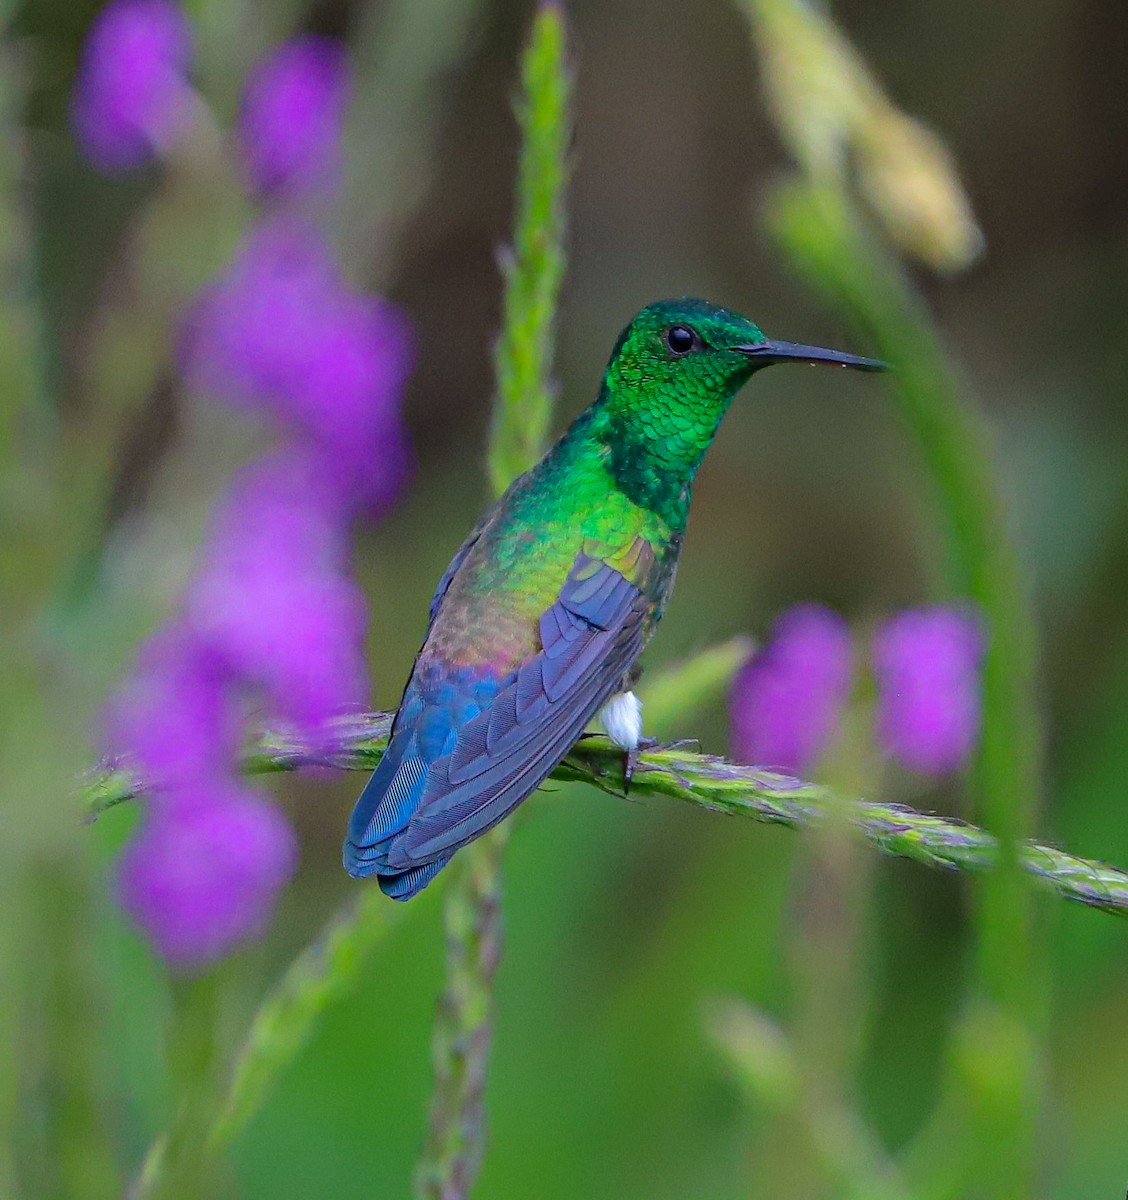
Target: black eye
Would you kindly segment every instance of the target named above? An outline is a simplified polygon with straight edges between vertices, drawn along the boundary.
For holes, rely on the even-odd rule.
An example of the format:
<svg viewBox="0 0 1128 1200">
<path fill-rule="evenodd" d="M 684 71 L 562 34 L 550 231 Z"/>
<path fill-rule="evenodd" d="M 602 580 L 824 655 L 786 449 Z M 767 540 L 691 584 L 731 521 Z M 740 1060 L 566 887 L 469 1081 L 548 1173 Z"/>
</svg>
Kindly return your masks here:
<svg viewBox="0 0 1128 1200">
<path fill-rule="evenodd" d="M 675 325 L 665 332 L 665 341 L 670 352 L 677 357 L 685 356 L 693 349 L 697 341 L 694 331 L 685 325 Z"/>
</svg>

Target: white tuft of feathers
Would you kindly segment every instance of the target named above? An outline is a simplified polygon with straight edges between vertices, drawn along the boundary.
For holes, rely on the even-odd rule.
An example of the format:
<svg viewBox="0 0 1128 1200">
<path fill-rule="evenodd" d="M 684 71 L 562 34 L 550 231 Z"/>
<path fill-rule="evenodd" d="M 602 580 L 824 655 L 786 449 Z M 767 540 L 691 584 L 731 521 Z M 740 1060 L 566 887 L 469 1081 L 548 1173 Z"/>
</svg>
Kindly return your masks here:
<svg viewBox="0 0 1128 1200">
<path fill-rule="evenodd" d="M 609 738 L 620 748 L 627 752 L 639 748 L 642 736 L 642 703 L 632 691 L 616 693 L 607 701 L 598 714 L 598 719 Z"/>
</svg>

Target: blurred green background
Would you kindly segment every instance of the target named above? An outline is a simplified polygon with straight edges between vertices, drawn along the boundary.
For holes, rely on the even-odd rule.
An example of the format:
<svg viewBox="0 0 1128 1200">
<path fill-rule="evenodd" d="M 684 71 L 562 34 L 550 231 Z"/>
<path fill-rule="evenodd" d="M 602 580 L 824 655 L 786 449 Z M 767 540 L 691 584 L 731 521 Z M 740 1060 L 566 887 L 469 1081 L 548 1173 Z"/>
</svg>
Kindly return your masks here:
<svg viewBox="0 0 1128 1200">
<path fill-rule="evenodd" d="M 0 1196 L 112 1196 L 169 1115 L 163 1052 L 171 1001 L 165 974 L 113 905 L 109 870 L 134 816 L 120 809 L 82 829 L 68 798 L 75 775 L 97 757 L 98 708 L 141 637 L 174 608 L 208 511 L 231 471 L 262 444 L 259 428 L 182 391 L 169 372 L 173 315 L 224 258 L 245 216 L 237 186 L 204 145 L 194 166 L 103 180 L 77 158 L 65 112 L 79 46 L 96 4 L 37 0 L 8 10 L 0 55 L 0 408 L 8 430 L 42 432 L 43 458 L 5 452 L 0 562 L 3 795 L 0 955 Z M 833 13 L 900 106 L 938 130 L 951 147 L 987 240 L 983 260 L 962 276 L 917 281 L 996 436 L 996 461 L 1039 620 L 1047 785 L 1038 833 L 1077 852 L 1128 865 L 1128 405 L 1128 6 L 1103 0 L 1028 0 L 1021 4 L 840 0 Z M 787 1121 L 744 1103 L 703 1032 L 703 1003 L 736 992 L 788 1024 L 808 1007 L 820 869 L 796 835 L 655 802 L 624 803 L 582 788 L 554 788 L 527 802 L 507 858 L 506 923 L 480 1197 L 797 1197 L 841 1194 L 796 1167 Z M 419 469 L 408 495 L 378 527 L 361 529 L 356 566 L 371 601 L 372 704 L 393 707 L 424 629 L 430 591 L 487 496 L 483 464 L 500 296 L 495 250 L 509 235 L 517 143 L 510 106 L 529 5 L 446 0 L 383 3 L 195 2 L 200 88 L 226 123 L 248 66 L 299 27 L 345 37 L 370 114 L 350 130 L 351 174 L 335 227 L 354 279 L 401 302 L 418 330 L 418 361 L 405 401 Z M 699 294 L 753 316 L 771 336 L 869 351 L 834 323 L 766 239 L 758 216 L 766 188 L 792 169 L 766 112 L 745 20 L 729 3 L 574 3 L 567 5 L 577 77 L 569 269 L 560 321 L 558 426 L 592 399 L 614 336 L 638 307 L 661 296 Z M 736 404 L 700 476 L 677 590 L 647 665 L 673 661 L 739 631 L 762 636 L 783 605 L 812 597 L 836 606 L 860 629 L 896 608 L 929 599 L 939 540 L 904 434 L 880 390 L 847 374 L 795 370 L 762 376 Z M 429 1029 L 443 968 L 438 902 L 416 903 L 232 1149 L 229 1186 L 247 1198 L 407 1196 L 430 1090 Z M 933 1108 L 970 942 L 966 882 L 903 862 L 852 861 L 872 891 L 849 938 L 861 1109 L 892 1152 L 910 1144 Z M 1038 1195 L 1066 1200 L 1122 1195 L 1128 1170 L 1128 930 L 1118 919 L 1038 897 L 1048 948 L 1044 998 L 1048 1080 Z M 267 939 L 224 967 L 224 1022 L 235 1040 L 264 989 L 356 885 L 340 871 L 340 837 L 358 780 L 283 780 L 276 790 L 299 828 L 303 861 Z M 882 794 L 940 812 L 964 813 L 962 792 L 887 777 Z M 727 732 L 720 708 L 677 731 L 722 752 Z M 412 53 L 433 58 L 421 92 L 398 92 Z M 394 119 L 380 120 L 380 102 L 405 93 Z"/>
</svg>

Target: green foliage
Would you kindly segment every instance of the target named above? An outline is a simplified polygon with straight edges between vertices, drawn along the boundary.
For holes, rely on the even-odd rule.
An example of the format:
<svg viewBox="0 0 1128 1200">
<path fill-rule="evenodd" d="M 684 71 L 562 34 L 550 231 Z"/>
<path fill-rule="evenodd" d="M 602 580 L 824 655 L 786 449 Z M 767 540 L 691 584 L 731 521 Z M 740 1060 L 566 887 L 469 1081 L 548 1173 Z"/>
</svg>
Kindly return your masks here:
<svg viewBox="0 0 1128 1200">
<path fill-rule="evenodd" d="M 837 32 L 794 0 L 760 0 L 758 31 L 766 58 L 776 62 L 776 105 L 808 178 L 778 187 L 769 204 L 768 227 L 802 275 L 894 369 L 889 388 L 925 471 L 946 538 L 948 569 L 942 586 L 946 597 L 969 597 L 984 625 L 983 724 L 973 781 L 977 816 L 997 838 L 998 867 L 977 888 L 977 945 L 968 1016 L 954 1034 L 952 1086 L 968 1100 L 964 1136 L 950 1152 L 963 1160 L 963 1186 L 1016 1200 L 1028 1194 L 1037 1170 L 1035 1129 L 1042 1078 L 1035 1046 L 1037 962 L 1031 906 L 1021 873 L 1024 840 L 1032 831 L 1040 800 L 1040 731 L 1034 692 L 1036 649 L 1033 615 L 1005 518 L 986 424 L 964 399 L 951 351 L 942 346 L 926 312 L 893 258 L 865 228 L 850 195 L 850 180 L 843 170 L 826 170 L 802 140 L 800 114 L 790 109 L 805 102 L 779 78 L 798 62 L 809 72 L 825 60 L 824 75 L 847 102 L 837 138 L 859 151 L 861 180 L 889 233 L 911 252 L 921 244 L 906 235 L 906 214 L 918 230 L 935 230 L 934 250 L 944 236 L 969 248 L 979 237 L 941 145 L 933 139 L 931 156 L 921 154 L 923 131 L 915 130 L 879 95 L 860 62 Z M 983 1044 L 977 1032 L 984 1022 L 994 1030 L 996 1045 L 1022 1047 L 1015 1055 L 998 1054 L 999 1070 L 968 1076 L 957 1064 L 974 1058 Z M 972 254 L 925 255 L 951 268 Z"/>
<path fill-rule="evenodd" d="M 567 62 L 563 11 L 557 4 L 545 2 L 537 12 L 521 65 L 521 93 L 516 106 L 521 142 L 516 197 L 514 247 L 502 258 L 505 280 L 502 329 L 495 353 L 497 387 L 489 453 L 489 474 L 494 493 L 499 496 L 512 480 L 540 459 L 550 427 L 553 388 L 552 376 L 557 303 L 564 272 L 565 194 L 568 178 L 571 77 Z"/>
<path fill-rule="evenodd" d="M 488 462 L 493 493 L 499 496 L 515 477 L 533 465 L 544 452 L 551 414 L 556 311 L 565 264 L 564 243 L 571 81 L 567 63 L 563 11 L 554 2 L 539 6 L 521 61 L 521 93 L 516 106 L 521 142 L 517 185 L 514 247 L 504 260 L 505 281 L 502 329 L 495 352 L 496 390 Z M 433 1052 L 435 1076 L 427 1144 L 415 1176 L 415 1191 L 420 1200 L 441 1200 L 468 1194 L 477 1176 L 485 1150 L 484 1096 L 492 1031 L 494 982 L 502 951 L 502 863 L 511 828 L 507 821 L 466 848 L 455 865 L 445 907 L 447 979 L 435 1020 Z"/>
<path fill-rule="evenodd" d="M 983 675 L 983 727 L 974 778 L 978 817 L 1000 838 L 1002 870 L 987 877 L 980 890 L 978 967 L 984 996 L 1001 1007 L 998 1017 L 1021 1040 L 1032 1017 L 1035 972 L 1029 901 L 1017 870 L 1018 843 L 1030 833 L 1039 804 L 1039 731 L 1033 691 L 1034 632 L 991 466 L 988 432 L 961 399 L 955 372 L 903 279 L 873 240 L 865 237 L 844 196 L 833 190 L 795 185 L 776 192 L 769 219 L 778 239 L 808 279 L 837 303 L 848 318 L 896 368 L 890 386 L 922 460 L 948 534 L 950 594 L 973 598 L 984 623 L 987 646 Z M 1029 1053 L 1013 1060 L 1023 1077 L 1007 1079 L 999 1096 L 987 1104 L 1010 1109 L 1009 1120 L 996 1115 L 977 1128 L 973 1117 L 968 1172 L 973 1178 L 988 1170 L 1011 1175 L 1012 1196 L 1025 1195 L 1035 1155 L 1031 1097 L 1039 1087 L 1036 1060 Z M 997 1149 L 1000 1139 L 1009 1147 L 1004 1156 Z"/>
<path fill-rule="evenodd" d="M 379 761 L 390 716 L 350 720 L 333 759 L 277 733 L 248 748 L 244 768 L 270 780 L 301 826 L 303 867 L 269 936 L 210 979 L 172 982 L 114 906 L 110 871 L 143 785 L 123 763 L 89 778 L 78 799 L 107 818 L 79 828 L 70 782 L 98 753 L 96 712 L 139 641 L 174 601 L 220 482 L 262 446 L 256 429 L 169 389 L 179 310 L 237 237 L 249 214 L 241 182 L 197 144 L 191 162 L 114 181 L 95 179 L 73 154 L 65 94 L 90 4 L 67 11 L 32 0 L 0 37 L 0 613 L 0 732 L 5 804 L 0 891 L 0 1196 L 20 1200 L 158 1194 L 363 1197 L 408 1194 L 425 1122 L 431 1013 L 443 948 L 434 899 L 447 898 L 448 987 L 436 1038 L 435 1130 L 415 1180 L 422 1196 L 469 1186 L 482 1157 L 486 1050 L 491 1133 L 478 1188 L 483 1197 L 615 1196 L 619 1200 L 796 1196 L 1056 1200 L 1123 1194 L 1128 1048 L 1121 1022 L 1127 955 L 1128 892 L 1125 827 L 1128 489 L 1123 484 L 1124 242 L 1107 154 L 1124 123 L 1098 89 L 1114 88 L 1125 15 L 1049 0 L 1019 26 L 984 7 L 969 39 L 950 0 L 887 21 L 854 5 L 849 39 L 822 3 L 746 0 L 771 112 L 802 174 L 783 184 L 724 14 L 637 22 L 609 6 L 577 7 L 568 22 L 583 75 L 570 337 L 558 371 L 574 404 L 591 398 L 614 329 L 654 296 L 694 290 L 762 318 L 773 333 L 890 357 L 894 432 L 872 401 L 879 389 L 815 371 L 781 373 L 734 410 L 698 487 L 683 573 L 641 685 L 648 731 L 722 746 L 718 701 L 745 649 L 730 633 L 765 629 L 782 603 L 813 595 L 840 607 L 856 630 L 922 596 L 974 597 L 991 625 L 986 742 L 965 825 L 961 781 L 924 788 L 874 761 L 865 696 L 814 786 L 681 748 L 649 752 L 624 804 L 620 754 L 599 737 L 582 742 L 525 810 L 505 856 L 506 961 L 498 972 L 501 834 L 460 860 L 410 907 L 344 896 L 337 841 L 357 775 Z M 504 93 L 519 23 L 472 0 L 393 0 L 353 10 L 345 36 L 356 73 L 341 208 L 328 216 L 351 275 L 401 299 L 421 330 L 408 418 L 418 439 L 418 486 L 378 530 L 361 529 L 355 559 L 373 606 L 373 667 L 380 706 L 395 702 L 435 580 L 483 500 L 472 461 L 495 283 L 491 250 L 512 192 Z M 490 479 L 497 490 L 535 458 L 549 429 L 572 88 L 561 7 L 543 8 L 522 61 L 520 173 L 499 343 Z M 264 46 L 300 27 L 335 28 L 340 15 L 299 6 L 193 4 L 202 99 L 226 117 Z M 983 241 L 946 146 L 891 96 L 955 139 L 992 245 L 974 275 L 958 276 Z M 773 246 L 761 260 L 743 223 L 747 195 L 764 198 Z M 899 256 L 944 273 L 918 287 Z M 1027 591 L 1034 581 L 1040 626 L 1036 660 Z M 779 279 L 780 249 L 803 286 Z"/>
<path fill-rule="evenodd" d="M 646 726 L 656 737 L 678 732 L 688 714 L 700 712 L 723 698 L 736 672 L 753 652 L 754 644 L 747 636 L 737 636 L 662 670 L 652 677 L 644 676 L 639 692 L 644 705 Z"/>
<path fill-rule="evenodd" d="M 320 936 L 294 960 L 275 989 L 271 991 L 257 1010 L 234 1063 L 225 1098 L 207 1136 L 210 1150 L 222 1149 L 234 1139 L 259 1108 L 273 1082 L 307 1044 L 316 1023 L 325 1008 L 356 986 L 364 965 L 403 913 L 403 907 L 384 904 L 376 889 L 369 888 L 333 916 Z"/>
<path fill-rule="evenodd" d="M 847 797 L 827 787 L 677 747 L 661 747 L 639 754 L 640 770 L 631 786 L 632 795 L 663 795 L 708 810 L 798 829 L 816 828 L 823 821 L 841 817 L 877 849 L 927 866 L 993 875 L 1001 871 L 1006 860 L 997 837 L 973 825 L 900 805 Z M 1044 882 L 1063 897 L 1108 912 L 1128 914 L 1128 872 L 1042 844 L 1028 842 L 1017 847 L 1017 862 L 1022 871 Z M 248 753 L 243 766 L 250 773 L 290 771 L 313 765 L 370 773 L 386 745 L 390 714 L 373 714 L 370 725 L 353 718 L 340 746 L 329 757 L 320 757 L 316 748 L 289 743 L 280 751 L 270 736 Z M 723 645 L 657 677 L 652 688 L 658 700 L 651 709 L 657 729 L 671 727 L 675 712 L 663 697 L 675 694 L 681 678 L 698 691 L 685 690 L 686 699 L 675 711 L 679 726 L 724 688 L 740 660 Z M 568 782 L 585 782 L 613 796 L 624 794 L 622 753 L 608 739 L 594 735 L 577 744 L 550 778 Z M 91 781 L 83 797 L 92 818 L 140 794 L 143 786 L 125 770 Z M 307 968 L 296 967 L 300 979 Z"/>
<path fill-rule="evenodd" d="M 909 1200 L 913 1193 L 901 1178 L 897 1167 L 888 1160 L 871 1130 L 865 1127 L 855 1111 L 828 1100 L 815 1081 L 806 1077 L 786 1034 L 767 1018 L 740 1000 L 730 999 L 707 1006 L 706 1029 L 739 1085 L 746 1090 L 750 1098 L 774 1110 L 801 1132 L 803 1151 L 813 1157 L 843 1196 L 853 1200 Z"/>
</svg>

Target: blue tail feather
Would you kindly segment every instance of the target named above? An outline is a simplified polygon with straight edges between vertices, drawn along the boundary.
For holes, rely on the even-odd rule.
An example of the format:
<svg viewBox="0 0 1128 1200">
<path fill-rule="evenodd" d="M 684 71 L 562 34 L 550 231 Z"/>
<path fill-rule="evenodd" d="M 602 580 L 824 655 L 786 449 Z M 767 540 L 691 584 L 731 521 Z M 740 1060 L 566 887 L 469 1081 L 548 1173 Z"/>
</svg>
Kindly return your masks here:
<svg viewBox="0 0 1128 1200">
<path fill-rule="evenodd" d="M 360 878 L 377 873 L 386 866 L 389 842 L 405 829 L 421 798 L 430 764 L 419 756 L 413 735 L 406 731 L 398 736 L 394 735 L 385 754 L 357 801 L 350 818 L 343 853 L 344 866 L 350 875 Z"/>
<path fill-rule="evenodd" d="M 395 873 L 382 873 L 377 876 L 378 883 L 383 893 L 393 899 L 400 901 L 409 900 L 421 891 L 448 862 L 453 855 L 448 854 L 422 866 L 412 868 L 406 871 Z"/>
<path fill-rule="evenodd" d="M 449 860 L 450 855 L 436 857 L 433 861 L 404 868 L 403 864 L 392 865 L 389 860 L 393 848 L 408 827 L 423 798 L 428 776 L 435 761 L 452 750 L 457 734 L 449 705 L 428 703 L 427 689 L 408 686 L 387 750 L 354 806 L 343 850 L 344 867 L 356 879 L 376 875 L 382 891 L 396 899 L 408 899 L 424 887 Z"/>
<path fill-rule="evenodd" d="M 450 859 L 450 854 L 436 856 L 432 861 L 406 863 L 394 852 L 422 802 L 434 764 L 454 752 L 460 727 L 480 713 L 482 706 L 499 690 L 500 682 L 479 670 L 449 668 L 437 663 L 428 665 L 408 684 L 387 750 L 358 799 L 350 818 L 342 856 L 347 873 L 358 878 L 376 875 L 383 891 L 396 899 L 408 899 L 424 887 Z"/>
</svg>

